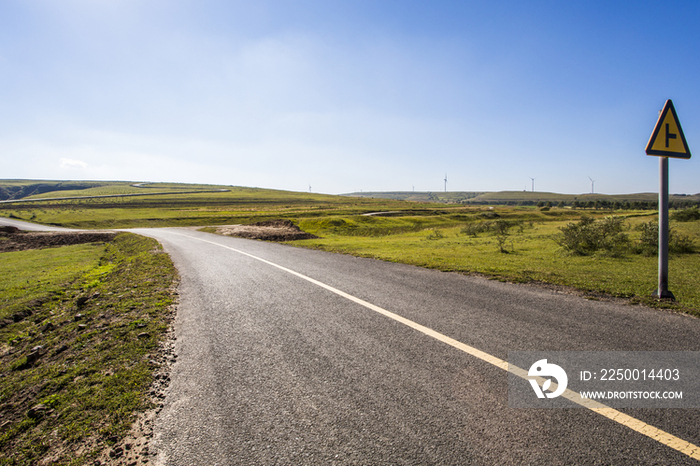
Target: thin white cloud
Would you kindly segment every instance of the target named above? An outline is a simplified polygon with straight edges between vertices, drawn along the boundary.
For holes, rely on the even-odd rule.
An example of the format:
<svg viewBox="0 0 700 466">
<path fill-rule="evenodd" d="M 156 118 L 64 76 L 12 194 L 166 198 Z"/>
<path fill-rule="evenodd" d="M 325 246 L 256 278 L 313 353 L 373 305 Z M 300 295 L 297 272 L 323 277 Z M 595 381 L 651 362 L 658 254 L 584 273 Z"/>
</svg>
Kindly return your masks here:
<svg viewBox="0 0 700 466">
<path fill-rule="evenodd" d="M 88 164 L 80 160 L 71 159 L 65 158 L 60 158 L 60 168 L 77 169 L 88 169 Z"/>
</svg>

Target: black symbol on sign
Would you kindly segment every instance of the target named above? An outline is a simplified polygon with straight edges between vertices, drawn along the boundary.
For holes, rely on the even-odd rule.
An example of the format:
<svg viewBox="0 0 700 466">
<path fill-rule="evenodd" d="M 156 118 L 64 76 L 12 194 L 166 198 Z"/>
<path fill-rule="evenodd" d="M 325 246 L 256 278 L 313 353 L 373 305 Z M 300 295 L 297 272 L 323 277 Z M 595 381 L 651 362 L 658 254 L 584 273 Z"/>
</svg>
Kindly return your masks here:
<svg viewBox="0 0 700 466">
<path fill-rule="evenodd" d="M 669 139 L 675 139 L 677 138 L 677 134 L 671 133 L 669 131 L 669 123 L 667 123 L 665 124 L 666 128 L 666 132 L 665 147 L 668 148 L 669 146 Z"/>
</svg>

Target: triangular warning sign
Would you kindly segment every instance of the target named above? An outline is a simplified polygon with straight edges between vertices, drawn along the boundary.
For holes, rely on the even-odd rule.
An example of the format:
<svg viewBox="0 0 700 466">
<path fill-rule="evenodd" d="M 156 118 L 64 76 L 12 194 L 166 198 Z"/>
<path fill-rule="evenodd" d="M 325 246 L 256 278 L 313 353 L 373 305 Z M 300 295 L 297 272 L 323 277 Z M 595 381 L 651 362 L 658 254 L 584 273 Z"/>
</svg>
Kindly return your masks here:
<svg viewBox="0 0 700 466">
<path fill-rule="evenodd" d="M 652 134 L 646 147 L 646 154 L 649 155 L 682 158 L 689 159 L 691 155 L 673 104 L 669 98 L 666 103 L 662 111 Z"/>
</svg>

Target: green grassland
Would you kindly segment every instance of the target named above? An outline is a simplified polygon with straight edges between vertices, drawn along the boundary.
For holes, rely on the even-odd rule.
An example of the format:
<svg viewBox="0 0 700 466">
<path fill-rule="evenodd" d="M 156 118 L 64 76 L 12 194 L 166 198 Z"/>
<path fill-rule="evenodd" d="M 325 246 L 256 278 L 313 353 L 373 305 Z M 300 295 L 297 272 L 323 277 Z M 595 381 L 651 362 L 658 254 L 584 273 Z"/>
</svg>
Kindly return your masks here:
<svg viewBox="0 0 700 466">
<path fill-rule="evenodd" d="M 657 257 L 631 253 L 620 257 L 611 257 L 603 253 L 586 256 L 576 256 L 565 253 L 555 240 L 560 233 L 560 228 L 578 219 L 581 214 L 567 209 L 562 211 L 559 217 L 553 215 L 556 211 L 543 213 L 530 209 L 499 208 L 467 216 L 452 215 L 429 217 L 375 218 L 370 221 L 361 217 L 302 220 L 299 225 L 305 230 L 323 238 L 297 241 L 295 245 L 404 263 L 447 271 L 483 274 L 496 279 L 517 282 L 536 282 L 573 287 L 579 290 L 628 298 L 638 302 L 660 305 L 649 297 L 656 287 L 657 273 Z M 700 255 L 696 254 L 672 254 L 670 260 L 670 287 L 679 302 L 675 307 L 700 315 Z M 513 224 L 505 237 L 503 253 L 495 233 L 486 231 L 473 234 L 465 233 L 465 225 L 490 222 L 493 214 Z M 626 233 L 634 245 L 639 239 L 640 233 L 633 227 L 656 218 L 656 212 L 634 212 L 626 220 Z M 683 223 L 673 222 L 674 231 L 688 235 L 700 243 L 700 221 Z"/>
<path fill-rule="evenodd" d="M 297 241 L 295 245 L 370 257 L 457 272 L 484 274 L 498 279 L 519 282 L 531 281 L 572 287 L 592 293 L 603 293 L 658 305 L 648 297 L 656 287 L 656 258 L 632 253 L 614 257 L 601 253 L 585 256 L 574 256 L 564 252 L 555 239 L 569 222 L 577 222 L 583 214 L 601 218 L 611 215 L 625 217 L 624 226 L 632 245 L 641 240 L 636 225 L 656 219 L 657 213 L 653 210 L 573 209 L 568 206 L 540 209 L 532 205 L 504 207 L 506 203 L 559 202 L 602 200 L 612 207 L 613 201 L 654 203 L 655 195 L 648 193 L 615 196 L 597 195 L 574 196 L 534 192 L 472 193 L 445 193 L 456 199 L 460 196 L 481 202 L 493 201 L 497 207 L 441 199 L 439 192 L 430 202 L 407 201 L 398 193 L 387 193 L 382 199 L 365 192 L 357 196 L 339 196 L 238 187 L 198 186 L 207 189 L 227 188 L 226 192 L 185 193 L 132 198 L 106 198 L 9 204 L 0 204 L 0 214 L 41 223 L 78 228 L 113 228 L 242 224 L 274 219 L 290 219 L 306 231 L 318 235 L 321 239 Z M 700 313 L 700 298 L 695 283 L 700 282 L 700 255 L 694 254 L 672 254 L 670 264 L 670 288 L 679 300 L 675 307 L 693 313 Z M 700 248 L 700 221 L 671 222 L 676 232 L 686 235 Z M 469 225 L 482 225 L 499 220 L 513 224 L 501 240 L 493 231 L 481 231 L 471 235 Z M 675 196 L 694 203 L 696 196 Z M 162 185 L 156 183 L 148 185 L 151 189 L 163 189 Z M 190 185 L 177 185 L 182 190 L 190 189 Z M 386 212 L 380 215 L 364 215 L 373 212 Z"/>
<path fill-rule="evenodd" d="M 62 293 L 64 283 L 78 277 L 97 266 L 98 261 L 103 249 L 102 246 L 88 244 L 38 250 L 33 250 L 3 253 L 0 263 L 0 276 L 3 280 L 0 284 L 0 321 L 11 317 L 15 313 L 27 307 L 31 302 L 44 299 L 47 295 L 58 294 Z"/>
<path fill-rule="evenodd" d="M 147 393 L 160 364 L 159 349 L 170 324 L 176 274 L 169 258 L 154 240 L 122 232 L 110 244 L 93 244 L 0 253 L 0 424 L 0 465 L 52 464 L 73 465 L 93 464 L 100 453 L 121 439 L 129 429 L 137 413 L 154 405 Z"/>
<path fill-rule="evenodd" d="M 415 204 L 405 201 L 377 201 L 370 199 L 359 199 L 329 195 L 239 187 L 206 187 L 208 192 L 194 193 L 177 193 L 137 197 L 118 197 L 24 202 L 0 204 L 0 215 L 44 224 L 86 229 L 212 225 L 243 223 L 279 218 L 294 218 L 319 216 L 340 212 L 351 214 L 369 212 L 375 210 L 402 210 L 414 208 Z M 166 187 L 156 183 L 149 186 L 158 191 Z M 181 189 L 191 191 L 191 185 L 182 185 Z M 211 192 L 218 189 L 227 189 L 227 191 Z"/>
</svg>

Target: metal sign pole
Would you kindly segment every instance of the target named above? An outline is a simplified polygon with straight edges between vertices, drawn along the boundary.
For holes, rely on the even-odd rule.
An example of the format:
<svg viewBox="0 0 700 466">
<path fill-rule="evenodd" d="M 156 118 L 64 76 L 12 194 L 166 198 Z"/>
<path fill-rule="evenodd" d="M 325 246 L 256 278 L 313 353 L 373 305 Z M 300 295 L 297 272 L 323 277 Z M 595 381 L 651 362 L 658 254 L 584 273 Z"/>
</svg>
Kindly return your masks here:
<svg viewBox="0 0 700 466">
<path fill-rule="evenodd" d="M 676 299 L 672 292 L 668 290 L 668 253 L 669 231 L 668 207 L 669 195 L 669 164 L 668 157 L 659 157 L 659 178 L 660 182 L 659 195 L 659 236 L 658 269 L 658 289 L 653 293 L 654 297 Z"/>
<path fill-rule="evenodd" d="M 645 150 L 646 154 L 660 157 L 659 173 L 660 179 L 659 202 L 659 243 L 658 288 L 652 295 L 659 298 L 667 298 L 675 300 L 674 295 L 668 289 L 668 260 L 669 226 L 668 210 L 669 196 L 669 167 L 668 157 L 691 159 L 691 154 L 672 102 L 669 98 L 664 105 Z"/>
</svg>

